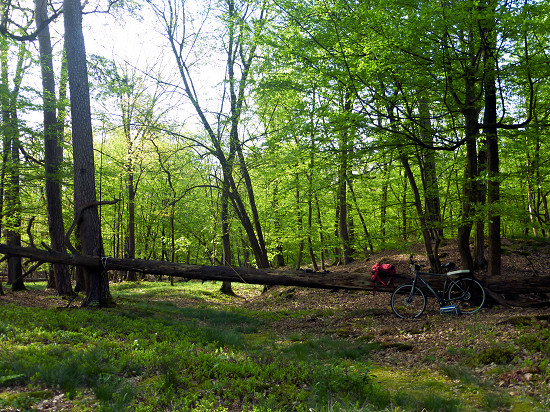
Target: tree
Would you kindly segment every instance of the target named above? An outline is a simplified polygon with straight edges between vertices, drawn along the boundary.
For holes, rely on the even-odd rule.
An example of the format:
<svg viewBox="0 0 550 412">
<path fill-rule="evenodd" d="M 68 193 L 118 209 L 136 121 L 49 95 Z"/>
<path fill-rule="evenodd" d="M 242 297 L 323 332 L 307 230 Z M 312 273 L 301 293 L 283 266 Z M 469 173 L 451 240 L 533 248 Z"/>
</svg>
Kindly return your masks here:
<svg viewBox="0 0 550 412">
<path fill-rule="evenodd" d="M 70 93 L 72 128 L 75 218 L 77 222 L 83 255 L 104 256 L 103 244 L 96 197 L 95 172 L 93 146 L 93 136 L 91 119 L 90 100 L 84 38 L 82 28 L 82 13 L 80 1 L 76 0 L 64 0 L 65 49 L 66 47 Z M 109 303 L 111 299 L 107 272 L 99 268 L 85 267 L 84 272 L 86 280 L 86 298 L 82 305 L 87 306 L 103 306 Z"/>
<path fill-rule="evenodd" d="M 261 223 L 259 217 L 253 188 L 244 153 L 244 142 L 240 135 L 240 130 L 245 102 L 246 92 L 250 79 L 251 67 L 255 58 L 258 45 L 258 36 L 266 22 L 264 5 L 258 11 L 252 3 L 229 0 L 223 1 L 222 19 L 225 31 L 223 41 L 226 69 L 221 109 L 213 119 L 209 118 L 207 110 L 202 106 L 191 73 L 190 55 L 196 52 L 193 48 L 202 34 L 200 30 L 188 36 L 189 22 L 185 3 L 174 0 L 166 0 L 167 9 L 149 1 L 162 25 L 176 63 L 185 96 L 192 105 L 210 141 L 210 147 L 202 147 L 219 163 L 223 173 L 222 181 L 226 182 L 230 201 L 246 233 L 259 268 L 269 267 L 269 262 Z M 244 188 L 248 205 L 239 189 L 236 178 L 237 172 L 244 182 Z M 226 102 L 230 108 L 225 114 L 223 109 Z"/>
<path fill-rule="evenodd" d="M 47 19 L 47 5 L 46 0 L 35 0 L 35 19 L 37 28 L 43 27 L 38 35 L 44 106 L 44 158 L 46 178 L 45 184 L 48 216 L 48 225 L 52 249 L 61 253 L 65 253 L 65 232 L 61 196 L 61 181 L 60 177 L 63 154 L 62 141 L 64 129 L 64 123 L 58 121 L 53 61 L 49 25 L 42 26 Z M 54 271 L 56 288 L 58 295 L 69 295 L 73 292 L 67 265 L 54 264 Z"/>
<path fill-rule="evenodd" d="M 136 208 L 138 189 L 144 171 L 143 166 L 146 142 L 150 141 L 154 144 L 155 133 L 160 127 L 159 121 L 165 114 L 165 110 L 160 110 L 160 100 L 164 90 L 160 82 L 155 82 L 152 93 L 143 76 L 138 76 L 137 69 L 126 63 L 120 64 L 115 61 L 111 61 L 100 56 L 92 56 L 91 62 L 92 70 L 92 75 L 97 82 L 98 94 L 105 103 L 106 116 L 104 122 L 108 125 L 110 135 L 115 131 L 120 131 L 123 137 L 125 149 L 122 162 L 124 166 L 127 201 L 127 233 L 124 247 L 126 257 L 132 259 L 136 257 Z M 126 279 L 136 281 L 136 273 L 129 272 Z"/>
<path fill-rule="evenodd" d="M 21 216 L 22 210 L 20 194 L 20 151 L 21 147 L 20 136 L 20 127 L 18 115 L 18 102 L 22 79 L 26 68 L 29 63 L 29 53 L 24 42 L 19 42 L 13 81 L 13 88 L 10 89 L 8 58 L 10 41 L 5 37 L 0 37 L 0 46 L 1 84 L 0 96 L 2 113 L 3 154 L 1 179 L 2 207 L 5 199 L 6 213 L 2 217 L 6 219 L 6 235 L 8 244 L 14 246 L 21 246 Z M 8 257 L 8 281 L 12 286 L 12 291 L 25 290 L 22 274 L 22 265 L 20 257 Z"/>
</svg>

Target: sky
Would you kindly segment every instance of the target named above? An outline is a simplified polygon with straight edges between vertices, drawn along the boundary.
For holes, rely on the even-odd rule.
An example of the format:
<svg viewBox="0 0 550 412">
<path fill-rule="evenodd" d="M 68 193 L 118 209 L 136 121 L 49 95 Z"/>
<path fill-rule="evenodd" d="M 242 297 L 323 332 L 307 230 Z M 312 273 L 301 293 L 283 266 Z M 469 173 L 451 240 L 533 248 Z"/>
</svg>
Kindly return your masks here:
<svg viewBox="0 0 550 412">
<path fill-rule="evenodd" d="M 89 6 L 84 9 L 83 22 L 83 31 L 87 55 L 100 55 L 108 59 L 116 61 L 119 66 L 126 62 L 144 73 L 154 67 L 155 74 L 160 72 L 166 82 L 181 85 L 181 80 L 174 62 L 174 57 L 163 35 L 161 26 L 156 19 L 149 6 L 144 5 L 139 14 L 139 18 L 135 18 L 126 13 L 116 16 L 104 13 L 86 13 L 96 1 L 102 2 L 106 0 L 90 0 Z M 215 30 L 215 20 L 213 16 L 204 29 L 209 35 L 206 39 L 207 44 L 201 48 L 200 61 L 193 69 L 193 76 L 200 102 L 206 112 L 215 113 L 220 111 L 223 82 L 225 75 L 225 55 L 215 48 L 221 44 L 213 34 Z M 186 129 L 202 133 L 202 128 L 194 109 L 181 95 L 174 95 L 170 117 L 186 125 Z M 64 29 L 62 15 L 50 24 L 50 32 L 54 49 L 54 71 L 59 77 L 61 62 L 61 54 Z M 41 91 L 40 69 L 36 63 L 27 73 L 23 84 L 37 91 Z M 42 114 L 37 109 L 21 115 L 22 119 L 27 120 L 34 129 L 40 130 L 42 121 Z M 193 12 L 206 7 L 210 0 L 187 0 L 186 4 L 194 4 Z M 31 99 L 37 104 L 41 104 L 42 99 L 39 92 L 28 92 Z M 36 58 L 38 54 L 38 44 L 36 40 L 30 45 Z M 33 7 L 33 0 L 22 0 L 31 11 Z M 97 111 L 99 106 L 92 99 L 92 107 Z M 61 7 L 61 0 L 53 0 L 57 7 Z"/>
<path fill-rule="evenodd" d="M 161 73 L 165 81 L 180 84 L 180 79 L 174 61 L 174 57 L 155 17 L 148 6 L 144 6 L 140 14 L 141 18 L 137 19 L 125 14 L 123 18 L 105 14 L 91 14 L 83 16 L 83 26 L 87 55 L 97 54 L 121 64 L 125 62 L 136 67 L 144 73 L 150 70 L 156 73 Z M 198 92 L 201 104 L 208 105 L 209 111 L 218 111 L 220 106 L 219 97 L 221 93 L 220 86 L 224 78 L 225 73 L 224 56 L 218 55 L 214 52 L 210 51 L 202 55 L 203 60 L 192 75 L 196 85 L 198 85 Z M 182 102 L 181 96 L 174 96 L 174 100 L 179 112 L 174 114 L 175 118 L 183 119 L 193 128 L 200 128 L 191 104 Z M 197 5 L 205 3 L 198 0 Z"/>
</svg>

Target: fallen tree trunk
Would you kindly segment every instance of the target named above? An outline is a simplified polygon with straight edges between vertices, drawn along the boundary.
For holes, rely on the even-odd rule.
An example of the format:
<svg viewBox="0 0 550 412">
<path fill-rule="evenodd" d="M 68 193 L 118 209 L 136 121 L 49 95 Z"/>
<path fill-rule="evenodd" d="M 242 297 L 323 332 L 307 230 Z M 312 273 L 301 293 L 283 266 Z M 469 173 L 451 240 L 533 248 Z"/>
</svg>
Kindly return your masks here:
<svg viewBox="0 0 550 412">
<path fill-rule="evenodd" d="M 26 247 L 16 247 L 0 244 L 0 254 L 19 256 L 42 262 L 61 263 L 74 266 L 84 266 L 92 268 L 102 268 L 106 270 L 114 270 L 133 271 L 150 274 L 180 277 L 199 280 L 225 281 L 264 285 L 279 285 L 329 289 L 338 288 L 360 290 L 367 290 L 372 289 L 371 275 L 359 274 L 325 273 L 301 271 L 288 271 L 220 266 L 190 265 L 159 261 L 135 259 L 120 259 L 108 257 L 99 257 L 80 255 L 72 255 Z"/>
<path fill-rule="evenodd" d="M 224 281 L 263 285 L 296 286 L 325 289 L 374 290 L 369 273 L 346 273 L 295 271 L 288 271 L 220 266 L 190 265 L 161 261 L 134 259 L 119 259 L 108 257 L 87 256 L 76 254 L 66 254 L 29 247 L 17 247 L 0 244 L 0 254 L 25 257 L 34 261 L 42 262 L 61 263 L 73 266 L 85 266 L 107 270 L 134 271 L 147 274 L 172 276 L 205 281 Z M 508 281 L 504 280 L 497 282 L 482 282 L 496 301 L 501 304 L 507 303 L 513 306 L 530 306 L 539 305 L 540 301 L 526 302 L 521 302 L 517 299 L 523 295 L 535 293 L 550 293 L 550 277 L 546 276 L 537 279 L 533 278 L 526 282 L 516 282 L 512 284 Z M 395 280 L 395 286 L 411 282 L 411 277 L 398 275 Z M 380 286 L 377 282 L 374 292 L 392 292 L 393 288 Z M 547 298 L 542 300 L 548 302 Z"/>
</svg>

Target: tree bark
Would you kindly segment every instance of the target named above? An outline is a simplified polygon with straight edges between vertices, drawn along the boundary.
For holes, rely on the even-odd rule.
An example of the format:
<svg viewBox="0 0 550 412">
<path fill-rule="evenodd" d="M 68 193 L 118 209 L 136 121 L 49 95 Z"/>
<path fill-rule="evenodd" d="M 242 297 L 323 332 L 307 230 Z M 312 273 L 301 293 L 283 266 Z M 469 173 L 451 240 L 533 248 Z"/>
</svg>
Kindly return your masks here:
<svg viewBox="0 0 550 412">
<path fill-rule="evenodd" d="M 2 185 L 6 209 L 6 236 L 8 244 L 15 246 L 21 246 L 21 237 L 20 233 L 21 223 L 20 176 L 20 160 L 19 156 L 20 144 L 17 111 L 17 101 L 24 70 L 23 63 L 26 59 L 26 49 L 24 44 L 20 43 L 17 59 L 13 90 L 10 90 L 9 83 L 8 58 L 8 43 L 2 37 L 1 41 L 1 85 L 0 96 L 2 109 L 4 162 L 2 173 Z M 26 290 L 25 286 L 21 276 L 22 272 L 21 258 L 11 256 L 8 260 L 8 281 L 13 291 Z M 10 185 L 5 185 L 7 176 Z"/>
<path fill-rule="evenodd" d="M 437 176 L 437 172 L 435 150 L 431 148 L 433 145 L 433 131 L 432 127 L 430 109 L 427 102 L 427 98 L 421 98 L 419 102 L 420 125 L 421 127 L 421 139 L 428 148 L 423 148 L 421 155 L 421 166 L 422 182 L 424 193 L 426 216 L 427 223 L 432 239 L 436 240 L 443 237 L 443 232 L 441 216 L 441 206 Z"/>
<path fill-rule="evenodd" d="M 487 266 L 487 261 L 485 257 L 485 218 L 482 216 L 478 216 L 475 223 L 474 240 L 474 264 L 477 269 L 485 269 Z M 487 144 L 486 137 L 480 139 L 480 146 L 478 150 L 478 176 L 482 176 L 486 173 L 487 165 Z M 486 203 L 486 186 L 481 180 L 477 185 L 477 206 L 482 211 Z"/>
<path fill-rule="evenodd" d="M 295 176 L 296 191 L 295 194 L 297 227 L 299 239 L 298 246 L 298 251 L 295 268 L 298 270 L 301 268 L 303 257 L 304 242 L 303 229 L 303 219 L 301 205 L 300 196 L 299 175 L 296 171 Z"/>
<path fill-rule="evenodd" d="M 60 175 L 63 156 L 61 141 L 63 134 L 63 123 L 59 124 L 56 108 L 56 100 L 55 83 L 49 26 L 45 26 L 38 35 L 43 92 L 44 108 L 44 156 L 46 179 L 45 186 L 46 192 L 48 219 L 48 226 L 52 249 L 63 254 L 66 250 L 64 242 L 65 232 L 62 207 L 61 192 L 61 180 Z M 66 296 L 72 294 L 72 288 L 69 271 L 67 265 L 55 264 L 53 269 L 56 290 L 59 295 Z M 37 28 L 47 19 L 47 5 L 46 0 L 35 0 L 35 16 Z"/>
<path fill-rule="evenodd" d="M 21 256 L 43 262 L 62 263 L 75 266 L 82 266 L 89 270 L 119 270 L 124 271 L 131 270 L 154 275 L 170 275 L 189 279 L 223 281 L 264 285 L 276 285 L 299 286 L 329 289 L 340 288 L 362 290 L 372 290 L 372 282 L 369 274 L 345 273 L 323 273 L 300 271 L 284 271 L 226 266 L 191 265 L 160 261 L 155 261 L 136 259 L 126 259 L 106 258 L 98 256 L 72 255 L 46 251 L 34 248 L 12 247 L 0 243 L 0 253 L 15 256 Z"/>
<path fill-rule="evenodd" d="M 353 186 L 352 181 L 348 179 L 348 184 L 357 213 L 360 219 L 365 236 L 368 245 L 368 249 L 372 255 L 373 251 L 374 253 L 374 249 L 371 236 L 366 224 L 362 211 L 360 210 L 356 195 Z M 365 246 L 365 252 L 367 249 Z"/>
<path fill-rule="evenodd" d="M 188 279 L 220 281 L 224 281 L 262 285 L 280 285 L 327 289 L 372 290 L 370 271 L 366 273 L 332 273 L 297 271 L 284 271 L 269 269 L 260 269 L 236 267 L 179 264 L 170 262 L 135 259 L 125 259 L 107 258 L 96 256 L 72 255 L 25 247 L 12 247 L 0 243 L 0 254 L 23 257 L 42 262 L 60 263 L 72 266 L 80 266 L 92 268 L 96 270 L 117 270 L 121 271 L 134 270 L 145 274 L 160 275 L 171 275 Z M 550 276 L 541 276 L 530 278 L 528 282 L 510 284 L 509 280 L 493 281 L 487 286 L 494 293 L 507 295 L 506 299 L 522 294 L 531 294 L 535 291 L 542 293 L 550 293 Z M 395 280 L 396 286 L 409 282 L 411 277 L 398 275 Z M 392 292 L 393 288 L 375 287 L 378 292 Z"/>
<path fill-rule="evenodd" d="M 222 262 L 224 266 L 232 266 L 232 258 L 230 236 L 229 207 L 229 196 L 227 182 L 224 180 L 221 196 L 221 226 L 222 236 L 221 234 L 222 242 Z M 234 294 L 230 281 L 223 281 L 220 291 L 225 294 L 232 295 Z"/>
<path fill-rule="evenodd" d="M 428 224 L 422 207 L 422 203 L 419 191 L 411 168 L 407 157 L 402 153 L 400 153 L 400 159 L 403 166 L 414 196 L 414 201 L 421 228 L 422 235 L 424 242 L 426 252 L 430 265 L 432 271 L 438 273 L 441 267 L 439 257 L 436 252 L 438 244 L 436 241 L 435 251 L 433 246 L 432 246 L 430 229 Z"/>
<path fill-rule="evenodd" d="M 348 214 L 349 212 L 347 194 L 347 188 L 349 163 L 348 159 L 351 145 L 350 142 L 351 120 L 349 117 L 351 113 L 352 103 L 351 92 L 346 91 L 342 108 L 345 122 L 340 133 L 340 138 L 338 176 L 338 184 L 337 199 L 339 212 L 338 215 L 338 229 L 341 245 L 342 259 L 341 263 L 348 264 L 352 261 L 353 249 L 352 251 L 348 220 Z"/>
<path fill-rule="evenodd" d="M 500 199 L 499 154 L 498 140 L 496 78 L 496 64 L 495 60 L 496 46 L 496 35 L 495 31 L 496 23 L 494 15 L 494 7 L 492 0 L 489 5 L 489 17 L 482 22 L 483 54 L 485 69 L 484 89 L 485 99 L 484 123 L 483 130 L 486 136 L 487 154 L 487 169 L 488 175 L 487 190 L 488 214 L 488 272 L 490 277 L 499 277 L 501 270 L 501 260 L 500 215 L 498 211 L 498 203 Z"/>
<path fill-rule="evenodd" d="M 96 202 L 95 172 L 89 90 L 84 39 L 82 29 L 82 13 L 80 1 L 76 0 L 64 0 L 64 15 L 65 39 L 70 91 L 73 146 L 74 190 L 75 209 L 79 210 L 83 208 L 78 225 L 83 254 L 93 256 L 103 256 L 104 254 L 98 210 L 96 206 L 85 207 Z M 101 267 L 93 267 L 87 266 L 84 270 L 86 281 L 86 297 L 83 306 L 100 306 L 107 305 L 111 299 L 107 274 Z"/>
<path fill-rule="evenodd" d="M 317 223 L 319 227 L 319 239 L 321 246 L 320 256 L 321 266 L 321 270 L 325 272 L 325 255 L 328 253 L 326 249 L 325 242 L 324 230 L 321 215 L 321 211 L 318 197 L 319 196 L 315 195 L 315 201 L 316 215 Z"/>
<path fill-rule="evenodd" d="M 283 246 L 281 238 L 281 226 L 279 210 L 278 187 L 277 183 L 274 183 L 273 194 L 272 210 L 274 214 L 274 229 L 276 238 L 275 241 L 275 247 L 276 253 L 274 259 L 274 267 L 281 267 L 285 266 L 285 261 L 283 251 Z"/>
<path fill-rule="evenodd" d="M 477 173 L 477 156 L 476 143 L 478 131 L 478 111 L 475 109 L 464 110 L 465 123 L 466 155 L 466 163 L 464 173 L 462 200 L 462 212 L 460 225 L 458 229 L 458 246 L 462 261 L 465 269 L 474 270 L 474 264 L 470 247 L 470 237 L 473 224 L 473 219 L 474 211 L 472 205 L 476 204 L 476 185 L 475 181 Z"/>
</svg>

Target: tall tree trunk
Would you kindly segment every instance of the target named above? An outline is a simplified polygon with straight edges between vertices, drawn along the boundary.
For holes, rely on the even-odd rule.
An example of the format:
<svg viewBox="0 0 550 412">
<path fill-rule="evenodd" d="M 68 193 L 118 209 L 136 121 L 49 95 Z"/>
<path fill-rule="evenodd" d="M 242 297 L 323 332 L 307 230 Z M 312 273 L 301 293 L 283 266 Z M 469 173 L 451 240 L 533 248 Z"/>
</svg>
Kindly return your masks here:
<svg viewBox="0 0 550 412">
<path fill-rule="evenodd" d="M 273 190 L 273 194 L 272 211 L 274 215 L 274 229 L 276 238 L 275 243 L 276 241 L 275 247 L 276 253 L 274 259 L 274 266 L 278 268 L 278 267 L 282 267 L 285 265 L 285 261 L 283 251 L 283 247 L 281 239 L 281 225 L 279 212 L 278 193 L 278 186 L 275 182 Z"/>
<path fill-rule="evenodd" d="M 10 90 L 8 72 L 8 44 L 6 38 L 0 38 L 1 78 L 1 88 L 0 95 L 2 110 L 4 159 L 6 168 L 2 179 L 6 210 L 6 235 L 8 246 L 21 246 L 21 237 L 20 233 L 21 225 L 20 176 L 20 163 L 19 152 L 20 148 L 19 131 L 17 112 L 17 101 L 24 71 L 23 63 L 26 58 L 26 49 L 24 43 L 20 44 L 17 58 L 13 92 Z M 13 291 L 26 290 L 22 277 L 22 266 L 20 257 L 8 257 L 8 281 Z M 10 185 L 6 185 L 6 174 Z"/>
<path fill-rule="evenodd" d="M 526 176 L 527 196 L 527 205 L 530 219 L 534 237 L 538 236 L 538 217 L 540 212 L 537 207 L 537 203 L 535 198 L 536 194 L 536 190 L 534 187 L 534 175 L 533 171 L 536 166 L 535 166 L 531 160 L 528 134 L 526 137 L 526 168 L 527 172 Z"/>
<path fill-rule="evenodd" d="M 441 206 L 437 176 L 437 167 L 436 163 L 435 150 L 430 148 L 433 147 L 433 133 L 430 110 L 427 98 L 423 98 L 419 100 L 420 127 L 421 139 L 428 148 L 422 149 L 421 158 L 422 186 L 423 184 L 425 206 L 428 229 L 431 233 L 431 237 L 435 240 L 443 237 L 443 233 L 441 215 Z"/>
<path fill-rule="evenodd" d="M 463 267 L 470 270 L 474 270 L 474 263 L 470 247 L 470 236 L 474 220 L 475 210 L 474 206 L 477 201 L 477 191 L 476 182 L 478 178 L 477 155 L 477 140 L 479 133 L 479 115 L 481 108 L 479 88 L 479 76 L 478 72 L 479 60 L 479 52 L 478 43 L 472 27 L 464 33 L 464 43 L 460 44 L 460 50 L 454 49 L 448 33 L 444 38 L 442 46 L 445 54 L 444 63 L 448 93 L 454 99 L 454 103 L 459 107 L 464 119 L 464 138 L 466 149 L 461 204 L 461 215 L 458 230 L 458 247 Z M 462 82 L 460 94 L 455 87 L 455 72 L 451 64 L 455 59 L 457 52 L 461 53 L 464 57 L 459 66 L 460 70 L 458 77 Z"/>
<path fill-rule="evenodd" d="M 476 187 L 477 157 L 476 143 L 478 131 L 478 111 L 474 109 L 464 110 L 465 124 L 466 154 L 466 163 L 464 173 L 462 200 L 462 212 L 460 225 L 458 229 L 458 247 L 464 269 L 474 270 L 474 264 L 472 254 L 470 248 L 470 236 L 473 224 L 474 210 L 472 206 L 475 205 L 477 199 L 475 185 Z"/>
<path fill-rule="evenodd" d="M 339 212 L 338 215 L 338 230 L 341 244 L 342 260 L 342 264 L 349 264 L 352 260 L 353 251 L 351 245 L 348 221 L 348 212 L 347 187 L 349 163 L 350 143 L 351 121 L 350 117 L 352 106 L 352 102 L 351 93 L 346 91 L 342 108 L 344 116 L 344 124 L 340 133 L 340 147 L 338 173 L 338 184 L 337 199 Z"/>
<path fill-rule="evenodd" d="M 128 221 L 126 243 L 126 256 L 131 259 L 135 258 L 136 249 L 135 230 L 135 208 L 136 186 L 134 168 L 134 142 L 132 138 L 131 121 L 132 123 L 131 105 L 129 93 L 126 89 L 118 93 L 122 115 L 123 130 L 126 142 L 127 160 L 126 166 L 127 172 L 128 214 Z M 137 281 L 137 272 L 129 271 L 126 278 L 130 281 Z"/>
<path fill-rule="evenodd" d="M 500 197 L 499 154 L 497 120 L 496 66 L 495 58 L 496 48 L 496 35 L 495 30 L 496 24 L 492 0 L 489 5 L 489 16 L 482 23 L 483 53 L 485 68 L 484 88 L 485 98 L 484 125 L 483 130 L 486 138 L 487 152 L 487 172 L 488 176 L 487 187 L 488 217 L 488 274 L 492 277 L 500 277 L 501 269 L 501 258 L 500 215 L 498 211 L 498 204 Z"/>
<path fill-rule="evenodd" d="M 433 232 L 430 231 L 431 227 L 426 218 L 426 214 L 423 207 L 420 192 L 406 153 L 400 148 L 398 148 L 398 152 L 399 158 L 403 167 L 414 197 L 414 203 L 419 221 L 427 257 L 432 271 L 438 272 L 440 269 L 440 264 L 439 257 L 437 252 L 439 244 L 439 239 L 436 237 L 435 248 L 432 244 L 432 238 Z M 397 131 L 399 126 L 398 125 L 394 113 L 395 107 L 391 105 L 388 105 L 387 110 L 392 130 Z"/>
<path fill-rule="evenodd" d="M 228 90 L 230 110 L 227 116 L 229 125 L 229 152 L 222 144 L 226 139 L 219 134 L 226 128 L 219 125 L 218 132 L 214 130 L 198 100 L 197 91 L 189 74 L 189 69 L 186 59 L 187 53 L 180 52 L 187 46 L 187 38 L 176 38 L 182 27 L 171 23 L 175 21 L 180 22 L 179 11 L 185 8 L 173 8 L 168 11 L 158 8 L 151 1 L 150 3 L 155 11 L 165 22 L 164 28 L 172 49 L 186 96 L 193 106 L 213 146 L 213 154 L 219 162 L 230 189 L 230 199 L 237 217 L 240 221 L 246 233 L 258 267 L 265 268 L 269 267 L 269 260 L 254 195 L 253 188 L 244 157 L 238 131 L 240 125 L 242 109 L 245 101 L 251 66 L 256 54 L 257 43 L 247 44 L 245 40 L 249 33 L 244 37 L 241 31 L 247 24 L 248 15 L 241 15 L 233 0 L 223 2 L 226 9 L 224 16 L 227 24 L 226 61 L 227 76 L 225 80 Z M 238 162 L 250 205 L 245 205 L 243 198 L 234 177 L 234 160 Z M 264 26 L 266 9 L 262 9 L 252 25 L 246 28 L 260 31 Z M 235 74 L 235 70 L 240 74 L 240 78 Z M 181 21 L 185 24 L 185 18 Z M 185 32 L 184 28 L 181 33 Z"/>
<path fill-rule="evenodd" d="M 359 217 L 361 222 L 362 226 L 368 246 L 368 249 L 372 255 L 373 252 L 373 245 L 371 236 L 366 225 L 365 218 L 364 220 L 363 214 L 359 206 L 352 182 L 351 180 L 348 180 L 348 184 L 353 201 Z M 365 246 L 365 251 L 367 249 Z"/>
<path fill-rule="evenodd" d="M 408 183 L 407 185 L 408 180 L 406 174 L 405 175 L 403 181 L 403 198 L 401 203 L 402 225 L 402 236 L 403 240 L 407 240 L 407 231 L 408 233 L 407 224 L 407 212 L 408 206 L 407 197 Z"/>
<path fill-rule="evenodd" d="M 436 242 L 435 250 L 433 246 L 432 247 L 431 235 L 428 224 L 425 217 L 422 205 L 421 197 L 412 171 L 407 157 L 402 153 L 400 153 L 400 158 L 401 162 L 404 167 L 406 175 L 409 181 L 414 197 L 414 201 L 420 224 L 426 252 L 430 265 L 432 271 L 438 272 L 441 266 L 437 252 L 438 243 Z"/>
<path fill-rule="evenodd" d="M 476 218 L 474 236 L 474 254 L 473 258 L 475 267 L 483 269 L 487 268 L 487 261 L 485 257 L 485 218 L 478 214 Z M 478 150 L 478 171 L 477 175 L 481 176 L 485 175 L 487 167 L 487 143 L 484 135 L 480 140 L 480 146 Z M 477 194 L 476 209 L 479 210 L 483 210 L 486 202 L 486 186 L 480 179 L 476 185 Z"/>
<path fill-rule="evenodd" d="M 312 177 L 311 173 L 306 173 L 308 181 L 308 197 L 307 201 L 308 209 L 308 218 L 307 237 L 308 247 L 311 263 L 312 261 L 313 270 L 317 271 L 319 270 L 316 258 L 314 251 L 312 240 L 313 220 L 313 203 L 312 205 L 313 197 L 313 184 Z M 312 162 L 310 162 L 310 170 L 312 170 Z"/>
<path fill-rule="evenodd" d="M 321 246 L 320 258 L 321 264 L 321 270 L 326 271 L 325 264 L 325 258 L 327 253 L 325 245 L 325 240 L 323 226 L 322 222 L 320 206 L 318 197 L 319 196 L 315 195 L 315 203 L 316 211 L 317 223 L 319 227 L 319 238 Z"/>
<path fill-rule="evenodd" d="M 536 236 L 542 235 L 544 237 L 546 233 L 545 226 L 549 221 L 547 212 L 546 201 L 546 195 L 543 189 L 543 183 L 541 171 L 541 136 L 543 132 L 537 115 L 535 111 L 534 118 L 534 126 L 529 128 L 525 138 L 526 150 L 526 171 L 527 201 L 528 212 L 532 227 L 533 235 Z M 535 140 L 531 143 L 531 135 Z"/>
<path fill-rule="evenodd" d="M 296 192 L 296 196 L 295 201 L 296 211 L 297 227 L 299 239 L 298 249 L 298 253 L 296 261 L 296 267 L 295 265 L 296 271 L 300 269 L 302 264 L 304 244 L 303 231 L 303 220 L 301 206 L 300 195 L 299 178 L 299 174 L 295 172 Z"/>
<path fill-rule="evenodd" d="M 89 89 L 84 39 L 82 29 L 82 14 L 80 0 L 64 0 L 63 4 L 66 48 L 70 91 L 73 145 L 74 186 L 75 216 L 79 221 L 78 227 L 83 255 L 104 256 L 103 243 L 101 236 L 101 230 L 96 198 L 95 173 Z M 86 282 L 86 298 L 82 305 L 86 306 L 102 306 L 110 303 L 111 299 L 107 273 L 101 269 L 86 267 L 84 271 Z"/>
<path fill-rule="evenodd" d="M 380 209 L 380 234 L 384 242 L 386 235 L 387 211 L 388 201 L 389 179 L 389 165 L 384 163 L 383 180 L 381 188 Z"/>
<path fill-rule="evenodd" d="M 221 228 L 222 236 L 221 234 L 222 250 L 222 262 L 224 266 L 232 266 L 232 258 L 230 238 L 229 206 L 229 193 L 226 180 L 224 181 L 221 196 Z M 225 294 L 234 295 L 230 281 L 223 281 L 220 291 Z"/>
<path fill-rule="evenodd" d="M 6 179 L 8 167 L 8 163 L 10 150 L 9 131 L 8 127 L 10 114 L 9 109 L 9 99 L 10 91 L 8 79 L 8 43 L 7 39 L 0 35 L 0 101 L 1 109 L 2 127 L 0 130 L 2 134 L 2 162 L 0 172 L 0 237 L 4 232 L 4 219 L 5 215 L 4 211 L 5 201 L 5 196 L 7 184 Z"/>
<path fill-rule="evenodd" d="M 128 174 L 128 180 L 127 184 L 128 192 L 128 227 L 127 248 L 126 252 L 128 258 L 133 259 L 135 258 L 135 250 L 136 246 L 135 239 L 135 198 L 136 194 L 134 182 L 133 164 L 130 162 Z M 137 273 L 130 270 L 127 274 L 127 279 L 130 281 L 137 281 Z"/>
<path fill-rule="evenodd" d="M 20 166 L 19 149 L 20 145 L 19 134 L 17 127 L 17 117 L 15 111 L 12 109 L 10 120 L 11 138 L 10 180 L 10 185 L 7 192 L 7 200 L 9 225 L 7 231 L 7 244 L 10 246 L 21 246 L 21 214 L 20 183 Z M 22 277 L 22 263 L 20 257 L 8 257 L 8 283 L 10 283 L 13 291 L 26 290 Z"/>
<path fill-rule="evenodd" d="M 52 249 L 57 252 L 65 253 L 66 249 L 64 241 L 65 235 L 61 194 L 61 169 L 63 157 L 61 140 L 63 136 L 63 123 L 58 123 L 58 117 L 56 111 L 56 101 L 55 82 L 53 68 L 52 49 L 49 28 L 47 24 L 38 35 L 43 92 L 44 108 L 44 140 L 46 184 L 45 182 L 48 217 L 48 226 Z M 58 263 L 53 265 L 53 271 L 55 278 L 55 287 L 59 295 L 66 296 L 72 294 L 72 288 L 68 266 Z M 37 28 L 47 19 L 47 5 L 46 0 L 35 0 L 35 15 Z"/>
</svg>

